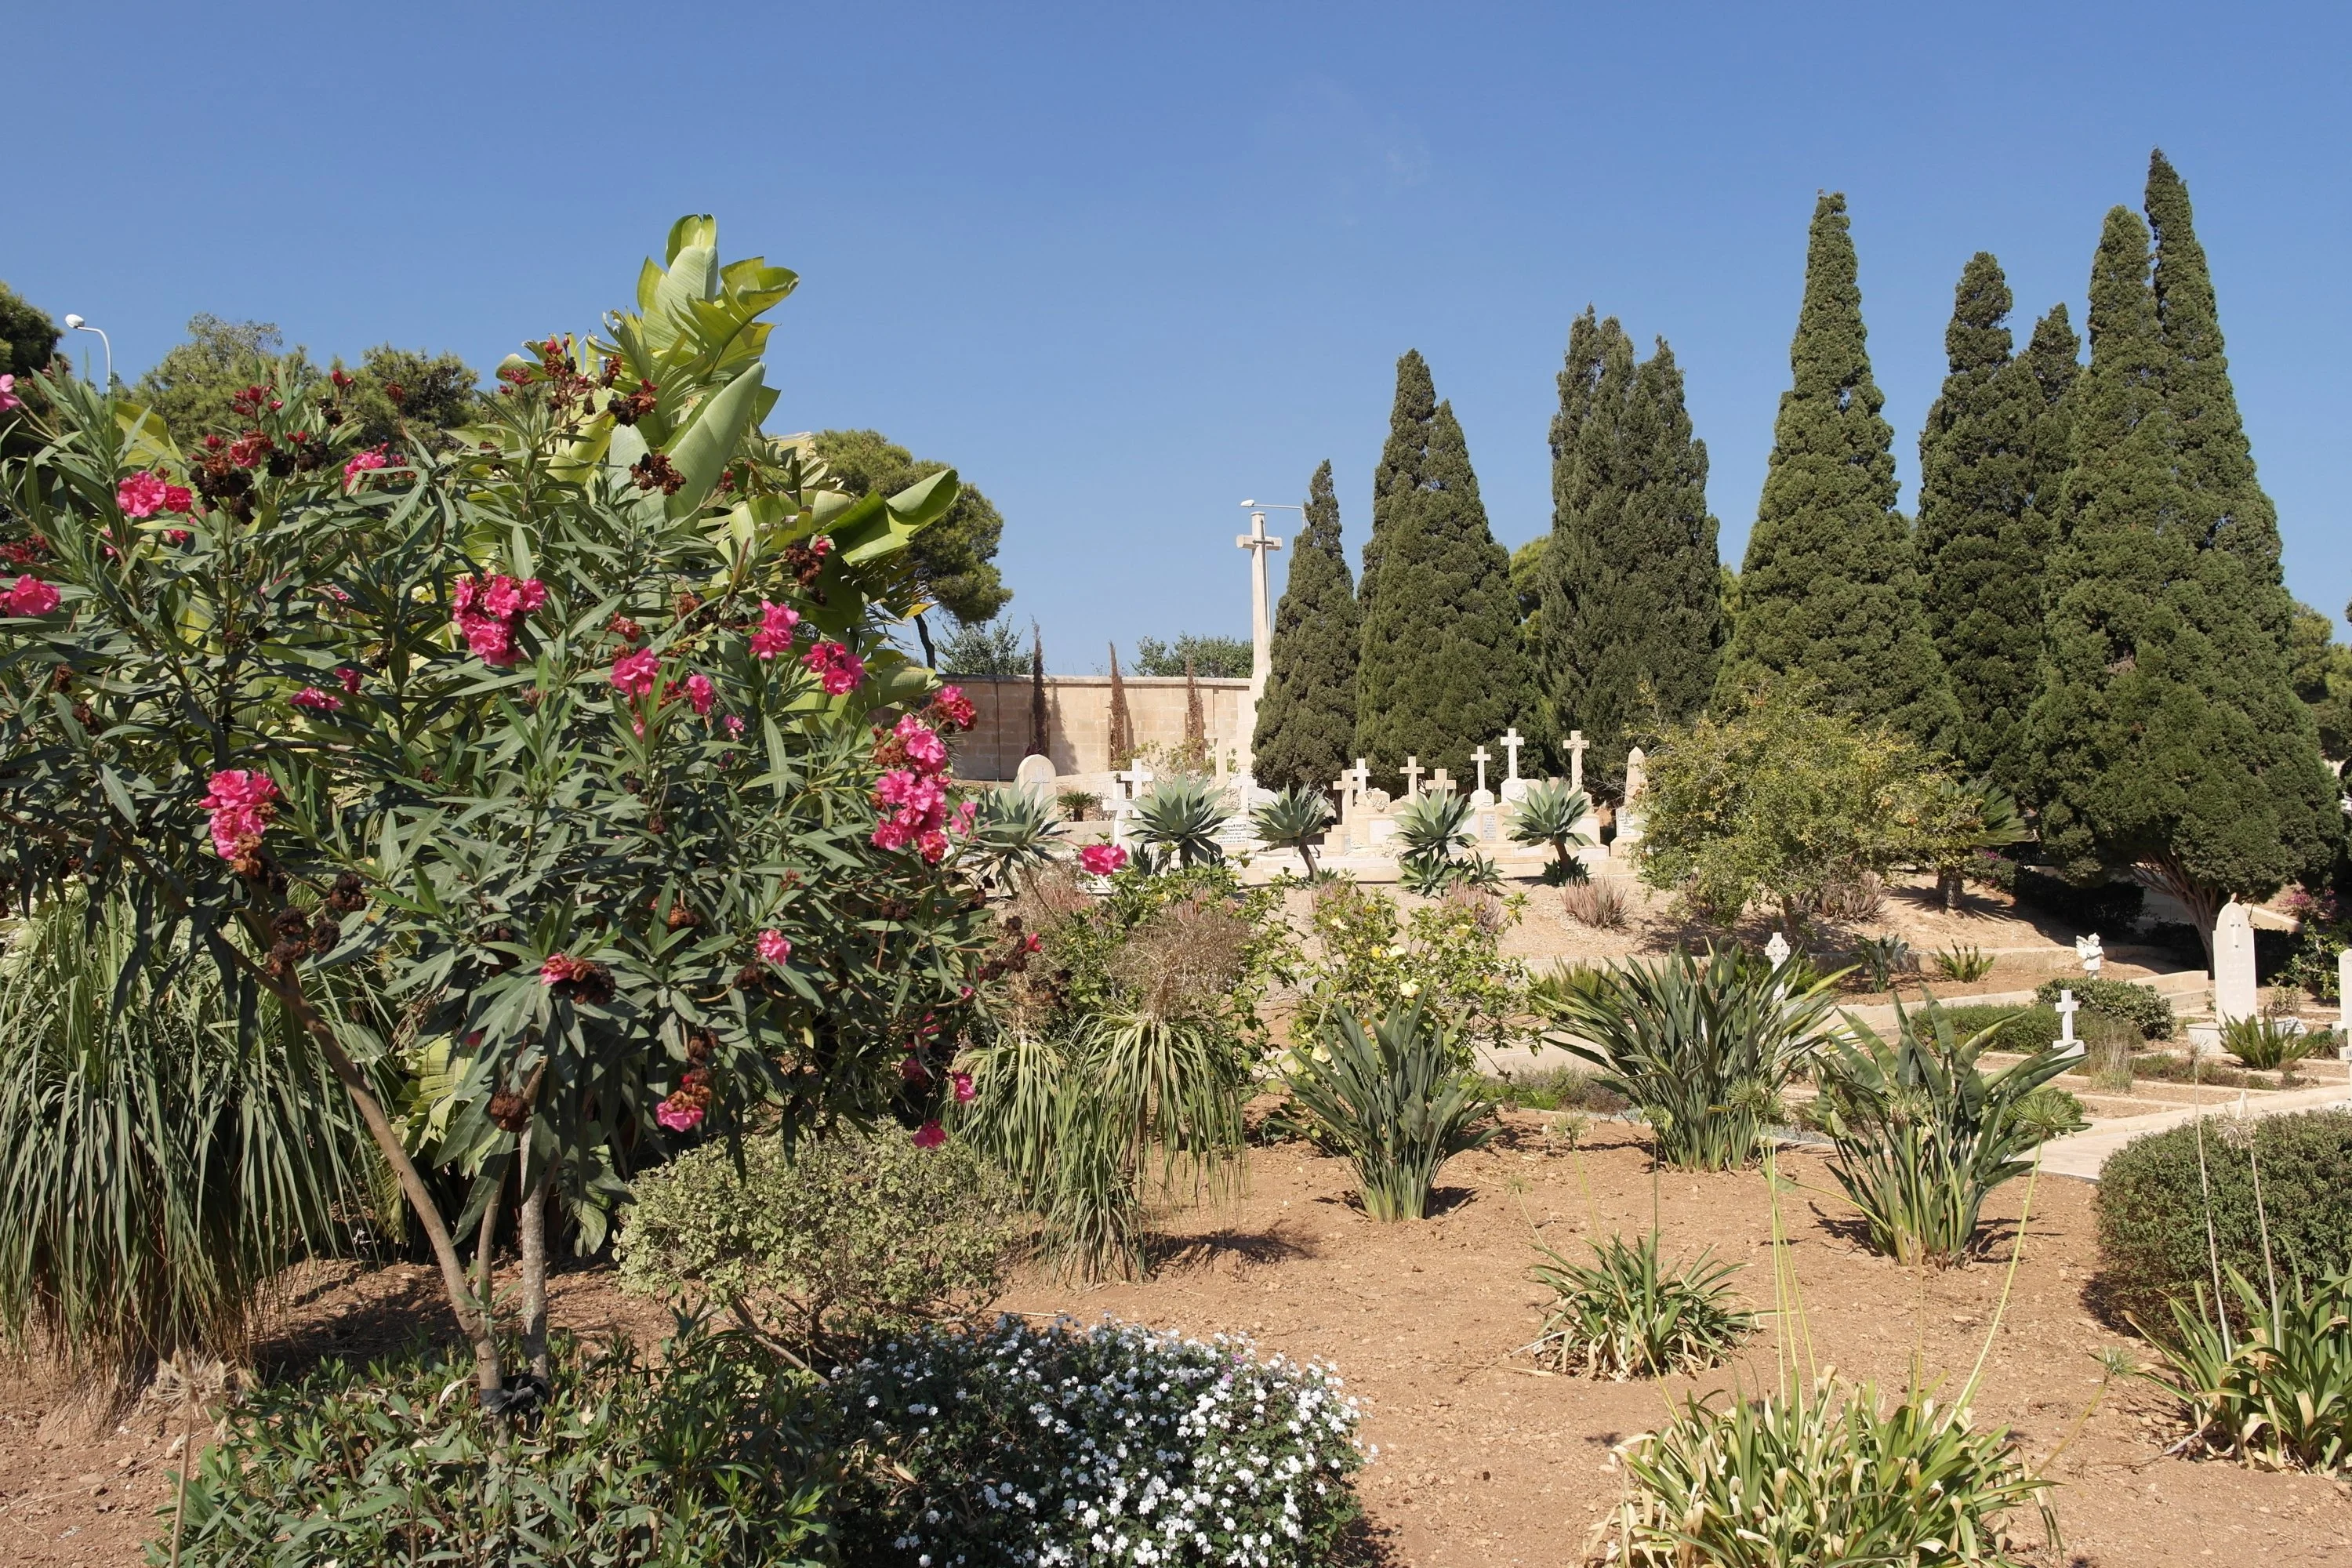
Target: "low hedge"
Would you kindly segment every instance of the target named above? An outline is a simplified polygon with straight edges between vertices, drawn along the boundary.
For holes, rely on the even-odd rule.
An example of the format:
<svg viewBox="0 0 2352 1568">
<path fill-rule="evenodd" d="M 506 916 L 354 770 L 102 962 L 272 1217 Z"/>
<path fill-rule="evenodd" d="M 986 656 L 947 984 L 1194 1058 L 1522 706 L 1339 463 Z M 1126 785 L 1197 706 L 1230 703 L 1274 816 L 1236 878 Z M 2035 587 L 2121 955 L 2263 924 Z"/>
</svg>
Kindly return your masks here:
<svg viewBox="0 0 2352 1568">
<path fill-rule="evenodd" d="M 1975 1004 L 1943 1006 L 1942 1013 L 1958 1039 L 1965 1040 L 1989 1028 L 1999 1028 L 1990 1049 L 2030 1055 L 2056 1041 L 2060 1036 L 2059 1019 L 2052 1007 Z"/>
<path fill-rule="evenodd" d="M 2075 976 L 2052 979 L 2035 989 L 2036 1003 L 2054 1007 L 2062 990 L 2071 990 L 2084 1011 L 2120 1018 L 2137 1026 L 2147 1039 L 2168 1039 L 2174 1032 L 2175 1019 L 2169 1000 L 2151 988 L 2131 982 Z"/>
<path fill-rule="evenodd" d="M 2102 1172 L 2096 1200 L 2103 1268 L 2097 1289 L 2106 1309 L 2153 1330 L 2169 1321 L 2164 1300 L 2212 1285 L 2214 1249 L 2225 1269 L 2233 1267 L 2257 1283 L 2265 1278 L 2264 1253 L 2254 1194 L 2257 1172 L 2272 1259 L 2282 1273 L 2318 1274 L 2352 1266 L 2352 1110 L 2321 1110 L 2244 1121 L 2208 1117 L 2201 1128 L 2203 1171 L 2200 1167 L 2200 1128 L 2194 1123 L 2137 1139 L 2111 1157 Z M 2209 1250 L 2207 1213 L 2213 1223 Z"/>
</svg>

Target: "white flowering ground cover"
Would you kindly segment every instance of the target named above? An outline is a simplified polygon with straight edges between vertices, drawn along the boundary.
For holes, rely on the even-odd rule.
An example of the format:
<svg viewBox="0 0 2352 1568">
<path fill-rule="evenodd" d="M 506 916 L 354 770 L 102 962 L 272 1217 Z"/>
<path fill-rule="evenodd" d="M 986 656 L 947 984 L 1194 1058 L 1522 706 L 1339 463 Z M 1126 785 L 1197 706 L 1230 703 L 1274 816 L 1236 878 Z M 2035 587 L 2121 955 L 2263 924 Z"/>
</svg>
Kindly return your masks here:
<svg viewBox="0 0 2352 1568">
<path fill-rule="evenodd" d="M 1006 1317 L 985 1333 L 933 1332 L 891 1340 L 833 1380 L 847 1437 L 862 1436 L 909 1479 L 898 1496 L 878 1499 L 852 1529 L 872 1531 L 873 1540 L 846 1543 L 916 1568 L 970 1568 L 1003 1563 L 1073 1568 L 1184 1563 L 1259 1568 L 1319 1563 L 1359 1512 L 1350 1479 L 1366 1459 L 1354 1436 L 1360 1412 L 1330 1366 L 1255 1357 L 1248 1340 L 1221 1335 L 1205 1342 L 1109 1321 L 1089 1329 L 1063 1319 L 1040 1326 Z"/>
</svg>

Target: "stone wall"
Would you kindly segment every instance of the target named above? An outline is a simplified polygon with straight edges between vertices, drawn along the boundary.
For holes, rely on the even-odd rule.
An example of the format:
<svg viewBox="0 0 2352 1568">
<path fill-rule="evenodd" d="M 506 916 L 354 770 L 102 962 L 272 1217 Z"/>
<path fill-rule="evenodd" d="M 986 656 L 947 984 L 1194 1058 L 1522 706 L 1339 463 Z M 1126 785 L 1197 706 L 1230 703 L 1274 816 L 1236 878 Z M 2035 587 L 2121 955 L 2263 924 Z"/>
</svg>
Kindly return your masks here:
<svg viewBox="0 0 2352 1568">
<path fill-rule="evenodd" d="M 961 777 L 977 781 L 1011 781 L 1029 744 L 1032 685 L 1028 676 L 997 678 L 954 678 L 973 703 L 977 714 L 973 730 L 955 742 L 955 773 Z M 1110 683 L 1108 676 L 1049 675 L 1045 678 L 1050 756 L 1058 776 L 1106 774 L 1125 760 L 1109 756 Z M 1180 747 L 1184 739 L 1187 701 L 1184 678 L 1122 677 L 1138 746 Z M 1237 768 L 1247 755 L 1255 713 L 1247 679 L 1198 679 L 1208 739 L 1213 751 L 1224 752 L 1227 768 Z"/>
</svg>

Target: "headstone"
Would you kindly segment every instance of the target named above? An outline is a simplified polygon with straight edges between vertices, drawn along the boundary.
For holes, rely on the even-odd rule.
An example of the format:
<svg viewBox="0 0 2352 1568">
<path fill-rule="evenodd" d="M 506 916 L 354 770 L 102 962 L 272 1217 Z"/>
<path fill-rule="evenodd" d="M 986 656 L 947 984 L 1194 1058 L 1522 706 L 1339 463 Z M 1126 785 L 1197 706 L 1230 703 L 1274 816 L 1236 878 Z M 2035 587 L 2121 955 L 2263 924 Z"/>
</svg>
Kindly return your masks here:
<svg viewBox="0 0 2352 1568">
<path fill-rule="evenodd" d="M 1478 837 L 1485 842 L 1496 842 L 1499 838 L 1499 813 L 1493 809 L 1491 797 L 1481 806 L 1474 795 L 1474 806 L 1479 806 L 1475 813 Z"/>
<path fill-rule="evenodd" d="M 1768 941 L 1765 949 L 1767 958 L 1775 968 L 1786 963 L 1791 953 L 1791 947 L 1783 932 L 1775 931 Z"/>
<path fill-rule="evenodd" d="M 2095 932 L 2076 940 L 2075 946 L 2085 977 L 2095 978 L 2100 974 L 2104 958 L 2102 938 Z"/>
<path fill-rule="evenodd" d="M 1583 787 L 1582 770 L 1583 758 L 1588 744 L 1580 730 L 1572 730 L 1570 735 L 1568 744 L 1570 754 L 1571 768 L 1570 788 L 1580 790 Z"/>
<path fill-rule="evenodd" d="M 1624 848 L 1639 842 L 1643 835 L 1643 811 L 1639 802 L 1646 788 L 1646 756 L 1643 748 L 1636 746 L 1630 751 L 1627 756 L 1625 791 L 1623 800 L 1616 814 L 1616 844 Z"/>
<path fill-rule="evenodd" d="M 1425 771 L 1418 763 L 1417 755 L 1409 755 L 1405 764 L 1400 771 L 1405 782 L 1405 797 L 1409 800 L 1417 796 L 1420 792 L 1419 779 Z"/>
<path fill-rule="evenodd" d="M 1471 757 L 1476 770 L 1476 784 L 1471 798 L 1475 805 L 1492 805 L 1496 797 L 1486 789 L 1486 766 L 1494 758 L 1482 744 L 1473 751 Z"/>
<path fill-rule="evenodd" d="M 2339 1058 L 2352 1063 L 2352 948 L 2347 948 L 2338 954 L 2339 1005 Z"/>
<path fill-rule="evenodd" d="M 1430 788 L 1433 793 L 1442 796 L 1452 795 L 1457 784 L 1449 775 L 1447 770 L 1441 767 L 1433 770 L 1431 778 Z"/>
<path fill-rule="evenodd" d="M 1340 816 L 1344 817 L 1354 806 L 1353 773 L 1344 771 L 1339 778 L 1334 781 L 1330 788 L 1339 796 Z"/>
<path fill-rule="evenodd" d="M 2233 899 L 2221 910 L 2216 924 L 2213 945 L 2215 1013 L 2222 1025 L 2256 1016 L 2259 1011 L 2253 933 L 2250 912 L 2245 905 Z"/>
<path fill-rule="evenodd" d="M 1055 766 L 1048 757 L 1036 753 L 1031 753 L 1021 760 L 1016 768 L 1015 783 L 1017 787 L 1041 800 L 1052 795 L 1056 776 Z"/>
<path fill-rule="evenodd" d="M 1370 775 L 1366 758 L 1359 757 L 1353 769 L 1351 793 L 1360 805 L 1362 798 L 1370 788 Z"/>
<path fill-rule="evenodd" d="M 2063 988 L 2054 1008 L 2061 1021 L 2061 1035 L 2056 1043 L 2063 1057 L 2080 1058 L 2085 1054 L 2084 1045 L 2074 1033 L 2074 1018 L 2081 1005 L 2071 990 Z"/>
</svg>

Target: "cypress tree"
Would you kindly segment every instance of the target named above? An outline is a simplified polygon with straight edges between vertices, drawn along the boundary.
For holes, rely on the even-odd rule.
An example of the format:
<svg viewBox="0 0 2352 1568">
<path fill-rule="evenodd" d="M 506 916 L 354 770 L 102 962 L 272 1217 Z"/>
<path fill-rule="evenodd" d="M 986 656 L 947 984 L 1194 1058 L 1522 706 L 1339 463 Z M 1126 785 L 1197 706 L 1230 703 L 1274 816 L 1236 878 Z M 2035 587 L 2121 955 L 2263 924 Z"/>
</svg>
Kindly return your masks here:
<svg viewBox="0 0 2352 1568">
<path fill-rule="evenodd" d="M 1635 365 L 1630 342 L 1613 318 L 1595 325 L 1591 309 L 1572 328 L 1567 363 L 1559 378 L 1561 406 L 1552 428 L 1555 510 L 1551 544 L 1542 558 L 1536 665 L 1557 746 L 1577 729 L 1588 741 L 1587 780 L 1605 789 L 1621 783 L 1633 727 L 1654 718 L 1680 722 L 1703 707 L 1714 687 L 1724 627 L 1716 521 L 1706 507 L 1706 452 L 1692 432 L 1678 367 L 1663 339 L 1650 360 Z"/>
<path fill-rule="evenodd" d="M 1136 748 L 1132 720 L 1116 653 L 1116 646 L 1112 643 L 1109 652 L 1109 697 L 1108 745 L 1111 768 L 1115 771 L 1126 769 L 1133 760 Z"/>
<path fill-rule="evenodd" d="M 2151 154 L 2144 203 L 2156 244 L 2153 287 L 2158 324 L 2164 341 L 2164 394 L 2172 420 L 2180 482 L 2192 517 L 2215 542 L 2246 563 L 2251 581 L 2263 589 L 2262 618 L 2285 647 L 2294 605 L 2284 586 L 2281 542 L 2274 506 L 2260 486 L 2231 383 L 2207 258 L 2195 235 L 2189 192 L 2159 148 Z"/>
<path fill-rule="evenodd" d="M 1507 555 L 1491 534 L 1460 426 L 1449 405 L 1437 402 L 1428 367 L 1416 351 L 1401 358 L 1391 432 L 1375 476 L 1372 526 L 1365 554 L 1355 749 L 1391 779 L 1409 754 L 1465 778 L 1475 746 L 1493 740 L 1523 716 L 1526 682 Z"/>
<path fill-rule="evenodd" d="M 1031 664 L 1031 729 L 1028 754 L 1049 755 L 1050 729 L 1044 663 L 1042 654 L 1042 633 L 1033 621 L 1033 646 Z"/>
<path fill-rule="evenodd" d="M 2245 557 L 2210 531 L 2186 480 L 2166 376 L 2168 358 L 2149 274 L 2149 230 L 2126 207 L 2109 213 L 2090 281 L 2091 363 L 2074 391 L 2074 459 L 2061 488 L 2061 538 L 2046 576 L 2043 680 L 2028 719 L 2028 742 L 2044 855 L 2077 879 L 2127 865 L 2187 905 L 2208 941 L 2216 910 L 2228 896 L 2263 897 L 2289 879 L 2324 875 L 2341 833 L 2332 777 L 2322 762 L 2311 713 L 2295 697 L 2281 647 L 2262 618 L 2270 586 Z"/>
<path fill-rule="evenodd" d="M 1798 677 L 1824 707 L 1889 723 L 1930 749 L 1948 748 L 1959 714 L 1927 625 L 1908 527 L 1895 507 L 1897 489 L 1888 426 L 1867 357 L 1856 261 L 1843 194 L 1821 195 L 1811 225 L 1804 298 L 1791 351 L 1793 385 L 1780 399 L 1774 447 L 1741 574 L 1739 613 L 1719 680 L 1718 700 L 1727 702 L 1759 679 Z"/>
<path fill-rule="evenodd" d="M 1301 786 L 1324 790 L 1349 764 L 1356 721 L 1360 624 L 1355 590 L 1342 542 L 1341 520 L 1328 459 L 1313 475 L 1271 639 L 1269 679 L 1256 716 L 1251 771 L 1257 783 L 1275 790 Z"/>
</svg>

